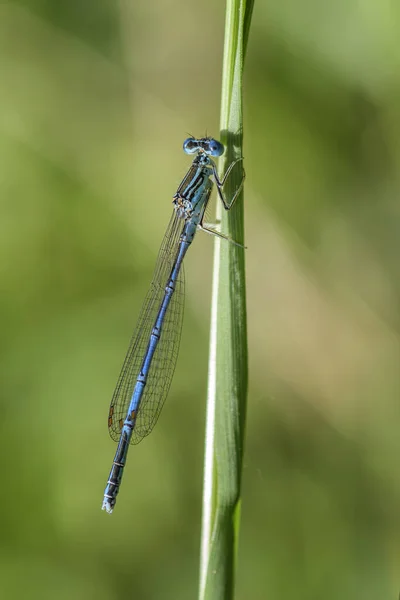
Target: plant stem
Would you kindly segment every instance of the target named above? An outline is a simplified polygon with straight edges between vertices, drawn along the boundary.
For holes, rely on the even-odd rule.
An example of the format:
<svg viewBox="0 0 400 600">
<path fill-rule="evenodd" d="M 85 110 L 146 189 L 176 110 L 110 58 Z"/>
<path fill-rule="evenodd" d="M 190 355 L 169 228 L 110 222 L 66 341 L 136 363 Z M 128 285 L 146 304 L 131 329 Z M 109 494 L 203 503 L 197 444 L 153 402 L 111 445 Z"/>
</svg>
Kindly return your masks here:
<svg viewBox="0 0 400 600">
<path fill-rule="evenodd" d="M 202 533 L 199 600 L 229 600 L 233 598 L 235 565 L 237 552 L 240 516 L 240 498 L 247 392 L 247 349 L 245 271 L 245 250 L 226 241 L 216 238 L 215 244 L 211 320 L 209 369 L 204 476 Z M 220 165 L 223 173 L 231 162 L 242 156 L 242 81 L 243 65 L 254 0 L 227 0 L 221 108 L 221 140 L 227 150 Z M 219 201 L 217 211 L 217 222 L 221 221 L 221 231 L 240 244 L 244 245 L 243 189 L 231 211 L 223 212 Z M 233 197 L 243 177 L 243 163 L 239 163 L 228 178 L 224 191 L 228 200 Z"/>
</svg>

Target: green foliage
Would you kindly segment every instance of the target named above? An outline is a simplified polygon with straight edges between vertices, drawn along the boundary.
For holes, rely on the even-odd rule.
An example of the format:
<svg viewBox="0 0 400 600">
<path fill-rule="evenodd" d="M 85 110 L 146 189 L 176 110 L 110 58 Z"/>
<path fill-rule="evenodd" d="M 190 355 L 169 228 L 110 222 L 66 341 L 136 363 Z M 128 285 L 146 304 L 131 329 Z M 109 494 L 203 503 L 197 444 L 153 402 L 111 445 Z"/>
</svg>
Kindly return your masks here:
<svg viewBox="0 0 400 600">
<path fill-rule="evenodd" d="M 200 579 L 200 598 L 210 600 L 234 598 L 234 572 L 240 523 L 239 516 L 247 394 L 247 328 L 244 249 L 227 242 L 216 239 L 215 246 L 210 345 L 207 429 L 206 433 L 201 570 Z M 225 158 L 221 162 L 224 171 L 230 163 L 242 156 L 243 122 L 242 97 L 242 79 L 244 58 L 253 2 L 227 2 L 224 61 L 222 81 L 221 120 L 221 138 L 227 149 Z M 216 219 L 222 223 L 222 231 L 232 239 L 244 246 L 243 190 L 230 211 L 224 213 L 219 202 Z M 239 162 L 238 167 L 228 179 L 224 190 L 228 201 L 233 198 L 241 183 L 243 176 L 243 164 Z"/>
</svg>

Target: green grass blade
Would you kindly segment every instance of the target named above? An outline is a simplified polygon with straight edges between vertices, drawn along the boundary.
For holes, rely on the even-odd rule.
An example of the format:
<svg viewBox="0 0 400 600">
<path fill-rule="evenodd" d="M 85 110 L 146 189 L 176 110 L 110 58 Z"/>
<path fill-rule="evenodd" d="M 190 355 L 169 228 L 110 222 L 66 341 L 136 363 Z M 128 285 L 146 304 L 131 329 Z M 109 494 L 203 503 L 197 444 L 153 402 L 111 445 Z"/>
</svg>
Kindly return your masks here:
<svg viewBox="0 0 400 600">
<path fill-rule="evenodd" d="M 203 505 L 202 539 L 200 575 L 200 600 L 228 600 L 233 598 L 235 565 L 237 550 L 240 516 L 240 494 L 246 409 L 247 383 L 247 344 L 245 278 L 245 250 L 223 240 L 215 239 L 210 347 Z M 242 79 L 244 59 L 254 0 L 228 0 L 227 4 L 221 108 L 221 140 L 227 148 L 220 166 L 222 174 L 232 160 L 242 156 L 243 127 L 242 122 Z M 225 212 L 218 202 L 217 221 L 221 220 L 221 232 L 244 245 L 243 191 L 230 212 Z M 240 163 L 227 180 L 224 192 L 228 199 L 232 198 L 242 178 L 242 164 Z"/>
</svg>

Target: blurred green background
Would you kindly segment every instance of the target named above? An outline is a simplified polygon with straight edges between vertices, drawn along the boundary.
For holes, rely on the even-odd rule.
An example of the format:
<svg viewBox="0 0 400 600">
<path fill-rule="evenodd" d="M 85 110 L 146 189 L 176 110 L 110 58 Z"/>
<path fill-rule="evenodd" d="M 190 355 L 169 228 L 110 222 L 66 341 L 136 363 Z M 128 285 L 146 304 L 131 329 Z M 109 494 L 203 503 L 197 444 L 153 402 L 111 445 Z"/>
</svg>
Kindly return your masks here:
<svg viewBox="0 0 400 600">
<path fill-rule="evenodd" d="M 186 134 L 217 136 L 225 4 L 214 0 L 129 1 L 24 0 L 0 4 L 1 388 L 1 454 L 2 468 L 0 598 L 186 600 L 197 596 L 212 247 L 212 238 L 199 234 L 186 262 L 187 299 L 180 356 L 169 398 L 154 433 L 142 444 L 132 449 L 114 515 L 100 511 L 103 491 L 116 446 L 107 435 L 108 406 L 171 210 L 172 196 L 190 162 L 180 149 Z M 376 600 L 397 598 L 400 584 L 399 302 L 400 298 L 400 6 L 390 1 L 272 1 L 255 5 L 245 73 L 246 250 L 248 291 L 250 386 L 237 593 L 239 600 Z"/>
</svg>

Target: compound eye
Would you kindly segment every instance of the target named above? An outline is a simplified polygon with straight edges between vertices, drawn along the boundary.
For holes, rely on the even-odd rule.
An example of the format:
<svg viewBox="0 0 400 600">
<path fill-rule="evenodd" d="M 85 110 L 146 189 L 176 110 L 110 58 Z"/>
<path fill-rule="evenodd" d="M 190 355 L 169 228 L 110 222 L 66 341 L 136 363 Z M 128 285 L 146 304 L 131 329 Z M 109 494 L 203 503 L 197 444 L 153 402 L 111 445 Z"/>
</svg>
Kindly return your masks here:
<svg viewBox="0 0 400 600">
<path fill-rule="evenodd" d="M 198 143 L 196 139 L 191 137 L 186 139 L 183 144 L 183 148 L 184 152 L 188 154 L 192 154 L 198 151 Z"/>
<path fill-rule="evenodd" d="M 216 140 L 212 139 L 211 138 L 208 142 L 208 148 L 207 153 L 211 155 L 212 156 L 220 156 L 222 155 L 224 151 L 224 147 L 221 143 Z"/>
</svg>

